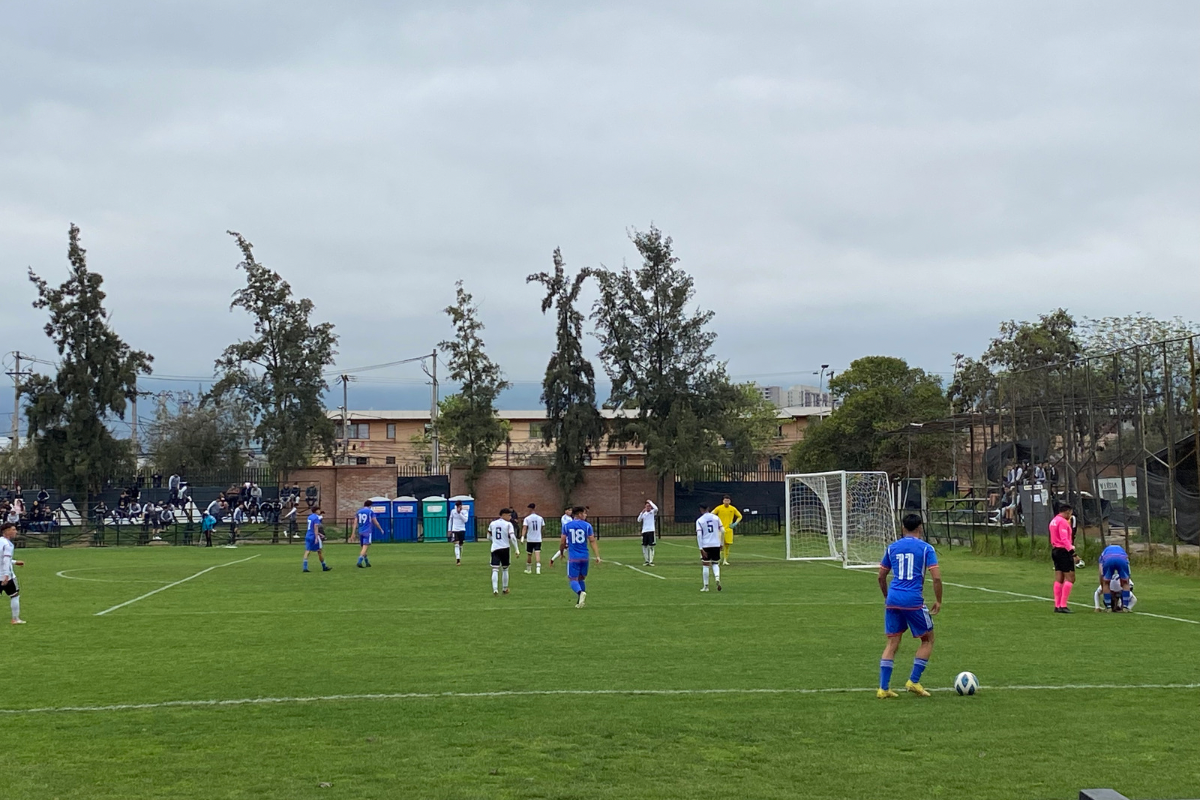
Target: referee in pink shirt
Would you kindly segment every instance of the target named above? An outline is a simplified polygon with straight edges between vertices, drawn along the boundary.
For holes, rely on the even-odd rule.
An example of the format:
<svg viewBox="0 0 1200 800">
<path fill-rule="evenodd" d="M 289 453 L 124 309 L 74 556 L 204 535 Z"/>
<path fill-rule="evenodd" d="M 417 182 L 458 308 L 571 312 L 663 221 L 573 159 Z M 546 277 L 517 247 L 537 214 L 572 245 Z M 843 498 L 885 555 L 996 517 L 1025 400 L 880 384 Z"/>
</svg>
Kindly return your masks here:
<svg viewBox="0 0 1200 800">
<path fill-rule="evenodd" d="M 1049 524 L 1049 533 L 1055 580 L 1053 587 L 1053 593 L 1055 604 L 1054 613 L 1073 613 L 1068 606 L 1069 597 L 1073 588 L 1077 561 L 1073 541 L 1073 531 L 1071 520 L 1073 509 L 1069 503 L 1056 503 L 1056 515 Z"/>
</svg>

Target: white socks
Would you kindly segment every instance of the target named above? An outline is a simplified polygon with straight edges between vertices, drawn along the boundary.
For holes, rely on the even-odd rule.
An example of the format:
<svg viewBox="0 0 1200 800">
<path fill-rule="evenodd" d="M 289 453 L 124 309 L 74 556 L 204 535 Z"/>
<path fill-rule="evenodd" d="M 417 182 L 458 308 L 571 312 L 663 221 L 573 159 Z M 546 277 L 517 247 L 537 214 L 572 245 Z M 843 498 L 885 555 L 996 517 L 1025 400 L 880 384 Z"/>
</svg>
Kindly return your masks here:
<svg viewBox="0 0 1200 800">
<path fill-rule="evenodd" d="M 713 574 L 716 582 L 720 583 L 720 568 L 718 564 L 714 563 L 712 567 Z"/>
<path fill-rule="evenodd" d="M 499 568 L 493 568 L 492 573 L 492 583 L 493 591 L 495 594 L 498 590 Z"/>
<path fill-rule="evenodd" d="M 648 547 L 649 554 L 648 561 L 653 565 L 655 554 L 655 547 L 653 546 Z"/>
<path fill-rule="evenodd" d="M 456 560 L 461 560 L 461 545 L 456 543 L 454 548 L 455 552 L 455 556 Z"/>
<path fill-rule="evenodd" d="M 710 567 L 707 564 L 702 567 L 703 577 L 703 586 L 708 588 L 709 582 Z"/>
<path fill-rule="evenodd" d="M 540 575 L 541 569 L 541 564 L 539 560 L 536 564 L 536 573 Z"/>
<path fill-rule="evenodd" d="M 509 572 L 508 568 L 503 568 L 502 576 L 502 589 L 507 590 L 509 586 Z"/>
<path fill-rule="evenodd" d="M 20 607 L 19 596 L 10 597 L 10 602 L 12 618 L 13 621 L 20 619 L 19 609 Z"/>
</svg>

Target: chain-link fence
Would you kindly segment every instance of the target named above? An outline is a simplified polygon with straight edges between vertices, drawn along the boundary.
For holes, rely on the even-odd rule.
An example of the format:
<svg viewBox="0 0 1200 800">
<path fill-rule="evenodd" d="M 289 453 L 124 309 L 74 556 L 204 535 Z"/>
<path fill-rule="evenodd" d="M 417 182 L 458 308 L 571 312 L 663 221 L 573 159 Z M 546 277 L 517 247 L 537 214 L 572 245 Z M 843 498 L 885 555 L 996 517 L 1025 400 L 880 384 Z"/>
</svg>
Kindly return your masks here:
<svg viewBox="0 0 1200 800">
<path fill-rule="evenodd" d="M 970 388 L 953 417 L 923 426 L 952 433 L 958 483 L 972 488 L 931 506 L 930 524 L 946 537 L 979 541 L 981 533 L 1005 547 L 1038 547 L 1033 537 L 1045 537 L 1042 508 L 1052 508 L 1053 501 L 1070 501 L 1082 518 L 1086 534 L 1097 536 L 1102 544 L 1115 542 L 1153 558 L 1155 553 L 1176 555 L 1200 541 L 1200 461 L 1196 444 L 1200 423 L 1197 363 L 1198 337 L 1189 336 L 999 375 Z M 1031 537 L 1004 538 L 991 532 L 1002 528 L 1027 529 Z"/>
</svg>

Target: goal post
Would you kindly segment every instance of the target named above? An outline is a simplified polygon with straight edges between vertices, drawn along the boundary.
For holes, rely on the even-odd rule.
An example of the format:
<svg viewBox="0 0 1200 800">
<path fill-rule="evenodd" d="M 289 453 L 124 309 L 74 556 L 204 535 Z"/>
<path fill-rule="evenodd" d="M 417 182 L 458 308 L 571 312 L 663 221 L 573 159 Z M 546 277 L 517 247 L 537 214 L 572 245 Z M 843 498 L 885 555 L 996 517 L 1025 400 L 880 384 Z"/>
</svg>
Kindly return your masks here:
<svg viewBox="0 0 1200 800">
<path fill-rule="evenodd" d="M 845 568 L 869 568 L 878 564 L 888 544 L 896 539 L 895 520 L 890 482 L 886 472 L 831 472 L 787 475 L 785 479 L 786 554 L 787 560 L 808 561 L 840 561 Z"/>
</svg>

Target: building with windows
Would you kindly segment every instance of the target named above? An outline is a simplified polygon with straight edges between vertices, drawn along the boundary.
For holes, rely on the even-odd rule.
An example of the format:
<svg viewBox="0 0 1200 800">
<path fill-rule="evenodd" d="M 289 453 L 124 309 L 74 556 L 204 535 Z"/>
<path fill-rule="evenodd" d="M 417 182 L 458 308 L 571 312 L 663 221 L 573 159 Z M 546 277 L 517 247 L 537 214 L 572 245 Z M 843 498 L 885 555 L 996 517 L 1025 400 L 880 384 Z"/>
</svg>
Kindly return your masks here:
<svg viewBox="0 0 1200 800">
<path fill-rule="evenodd" d="M 811 413 L 819 412 L 827 415 L 832 409 L 832 397 L 830 393 L 819 388 L 805 385 L 796 385 L 787 389 L 777 386 L 756 386 L 765 399 L 780 409 L 804 409 Z"/>
<path fill-rule="evenodd" d="M 335 463 L 416 468 L 428 465 L 431 458 L 430 415 L 428 410 L 349 410 L 344 431 L 342 425 L 342 411 L 332 410 L 327 413 L 336 426 Z M 509 435 L 492 457 L 492 466 L 535 466 L 548 464 L 552 450 L 542 440 L 542 430 L 547 418 L 544 409 L 534 410 L 501 410 L 496 414 L 509 425 Z M 766 455 L 778 459 L 797 441 L 802 438 L 809 416 L 818 416 L 814 408 L 780 408 L 777 415 L 778 425 Z M 644 452 L 640 446 L 629 444 L 610 448 L 606 444 L 592 459 L 597 466 L 644 466 Z M 602 409 L 601 413 L 607 420 L 615 419 L 619 411 Z"/>
</svg>

